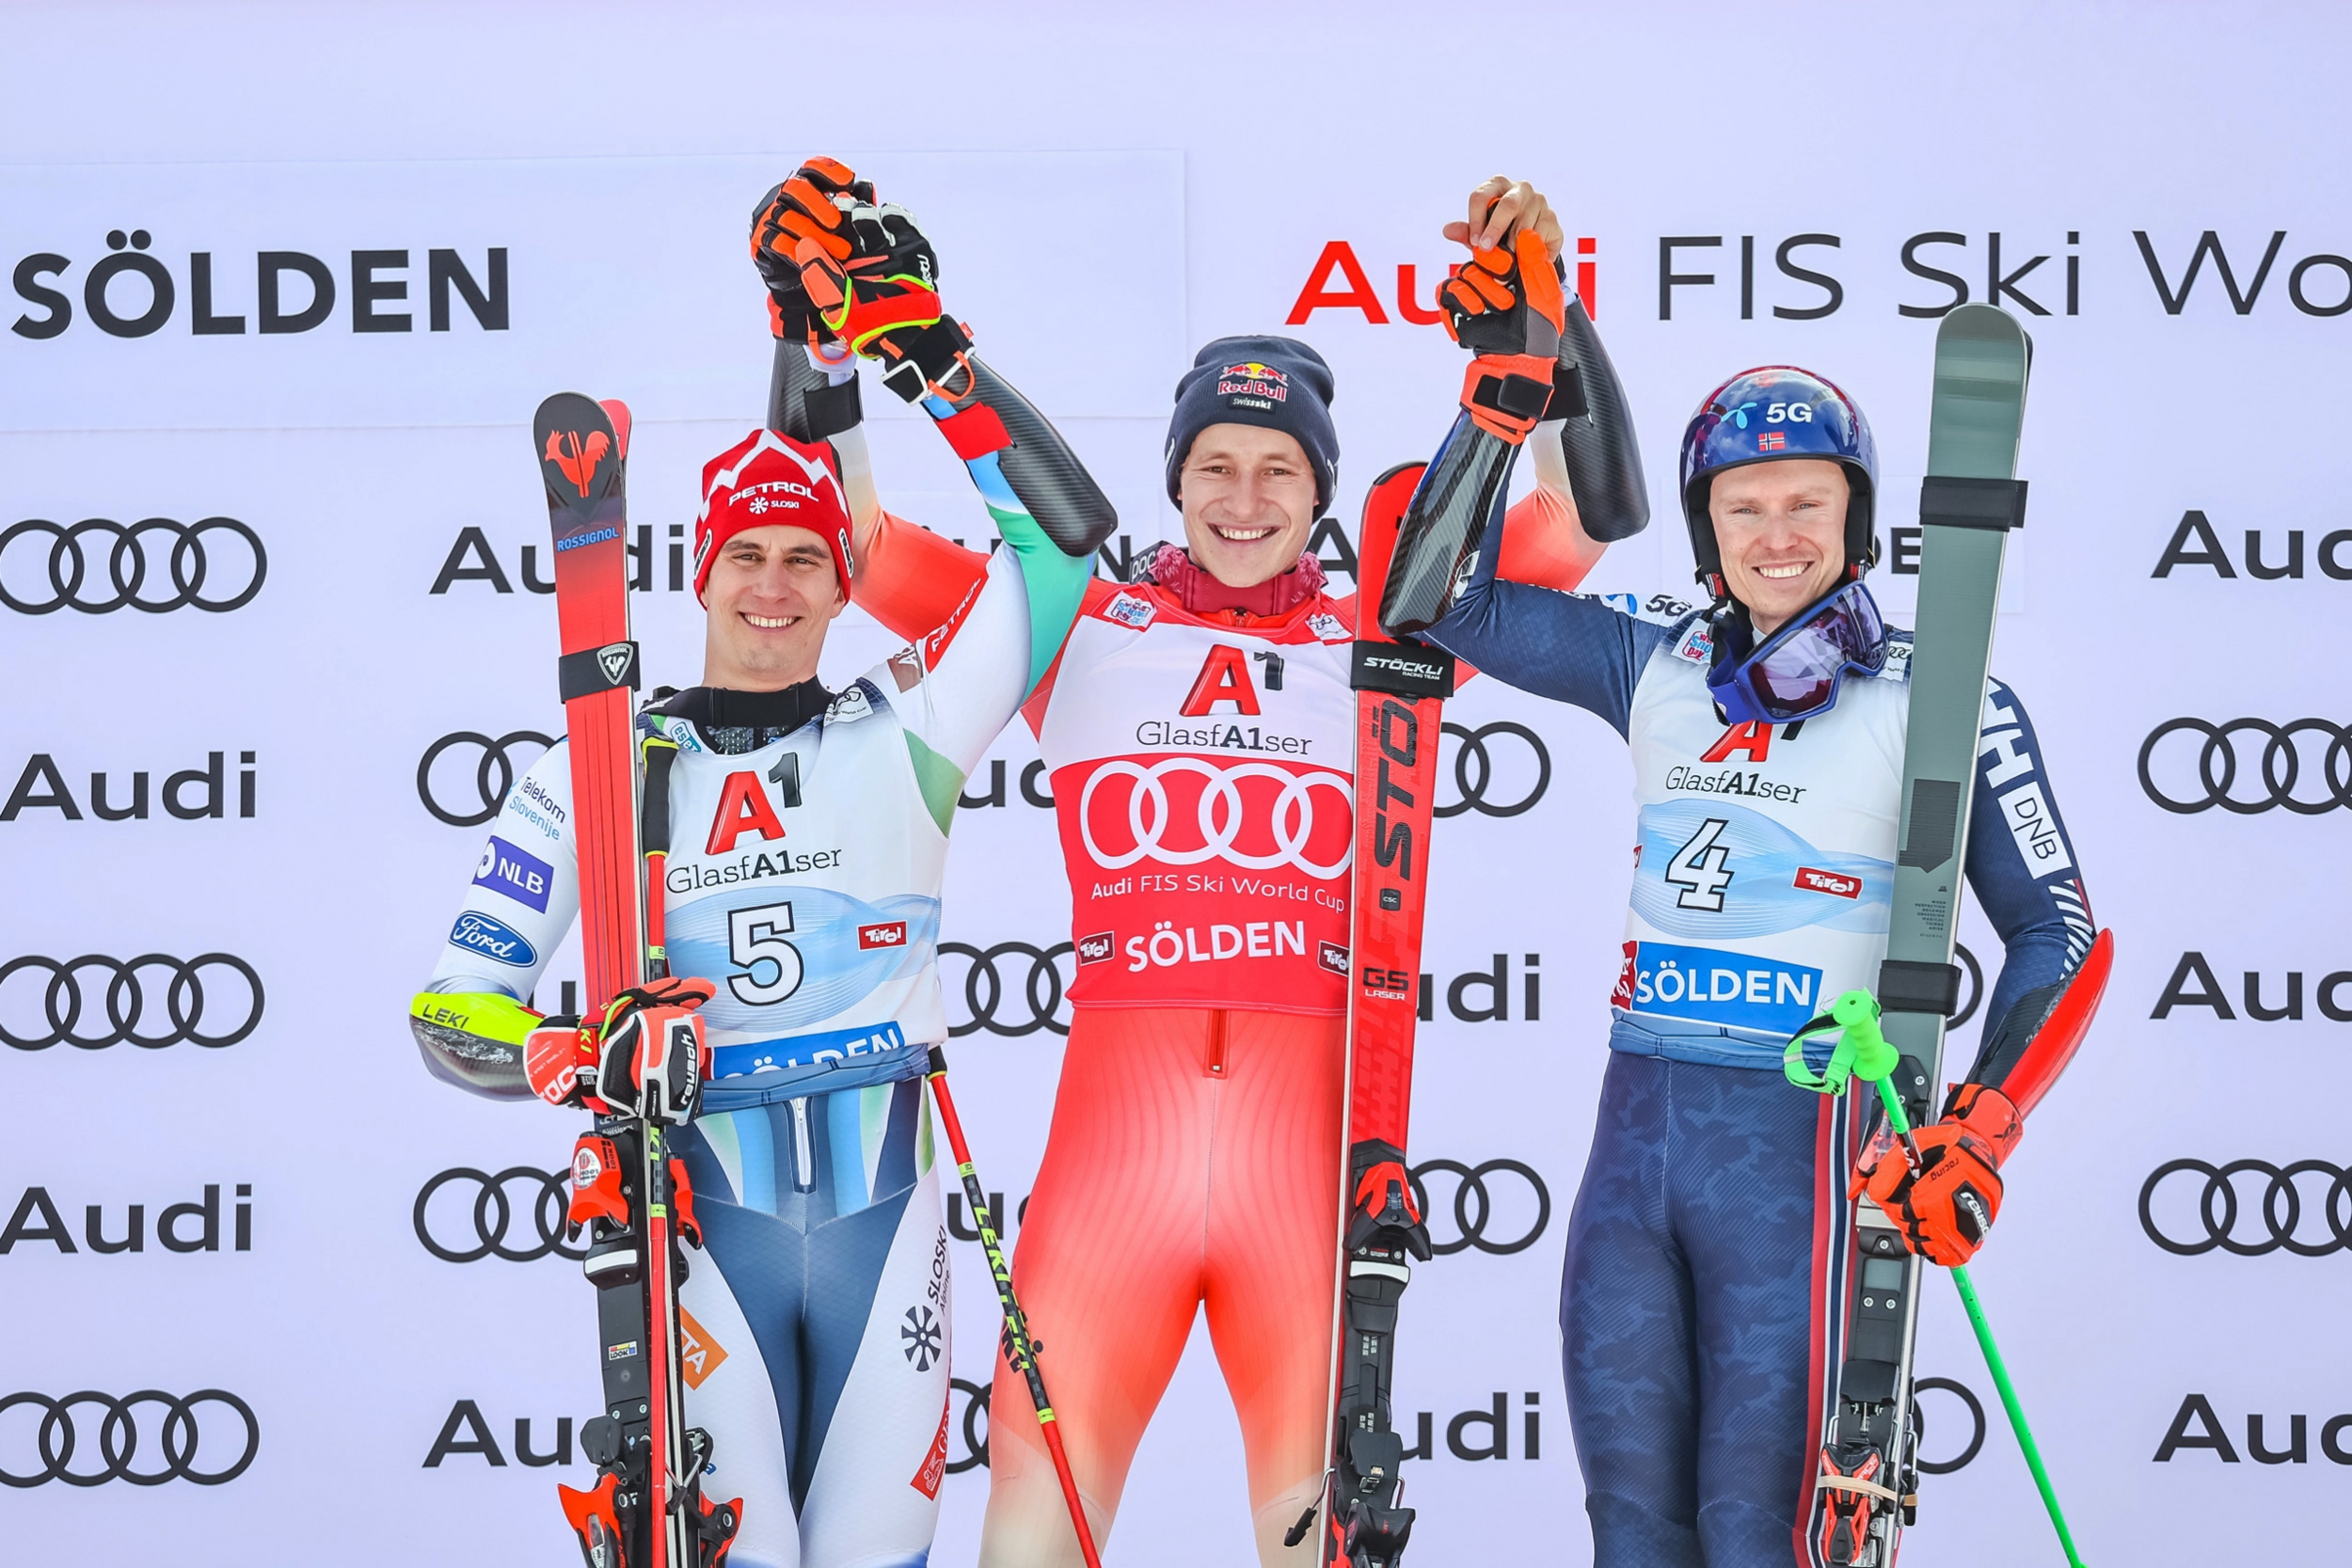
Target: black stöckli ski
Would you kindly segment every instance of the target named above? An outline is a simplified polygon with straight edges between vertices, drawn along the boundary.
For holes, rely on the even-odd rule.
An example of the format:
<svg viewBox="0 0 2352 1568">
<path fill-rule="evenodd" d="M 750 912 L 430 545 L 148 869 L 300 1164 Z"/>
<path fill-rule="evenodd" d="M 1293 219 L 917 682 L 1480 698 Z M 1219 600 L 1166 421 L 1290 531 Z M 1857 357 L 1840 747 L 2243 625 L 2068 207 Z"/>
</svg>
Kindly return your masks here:
<svg viewBox="0 0 2352 1568">
<path fill-rule="evenodd" d="M 1952 963 L 1979 732 L 2008 532 L 2023 523 L 2026 486 L 2014 477 L 2031 346 L 2016 320 L 1993 306 L 1961 305 L 1946 315 L 1937 331 L 1928 459 L 1920 503 L 1922 539 L 1889 943 L 1878 988 L 1884 1037 L 1901 1057 L 1891 1077 L 1913 1125 L 1927 1125 L 1941 1074 L 1946 1021 L 1958 1006 L 1961 971 Z M 1846 1315 L 1845 1354 L 1820 1413 L 1820 1453 L 1798 1545 L 1815 1568 L 1893 1568 L 1900 1530 L 1915 1514 L 1917 1424 L 1914 1398 L 1917 1296 L 1925 1266 L 1873 1201 L 1858 1197 L 1851 1245 L 1833 1263 L 1832 1278 L 1846 1282 L 1832 1309 Z M 1842 1188 L 1851 1146 L 1840 1138 L 1835 1179 Z"/>
<path fill-rule="evenodd" d="M 583 1271 L 596 1289 L 604 1412 L 582 1426 L 581 1450 L 600 1474 L 591 1490 L 558 1487 L 589 1568 L 721 1568 L 740 1520 L 740 1501 L 714 1506 L 700 1494 L 711 1439 L 684 1423 L 677 1290 L 687 1272 L 681 1239 L 700 1244 L 691 1191 L 660 1122 L 604 1113 L 574 1147 L 569 1227 L 587 1230 Z M 562 653 L 557 671 L 566 716 L 589 1029 L 622 991 L 667 973 L 661 935 L 660 860 L 667 846 L 666 774 L 675 749 L 652 743 L 641 781 L 630 697 L 639 683 L 637 644 L 629 637 L 624 475 L 630 418 L 625 404 L 566 393 L 546 399 L 534 419 L 533 438 L 549 508 Z M 699 1071 L 691 1083 L 673 1083 L 673 1099 L 689 1102 L 699 1090 Z"/>
</svg>

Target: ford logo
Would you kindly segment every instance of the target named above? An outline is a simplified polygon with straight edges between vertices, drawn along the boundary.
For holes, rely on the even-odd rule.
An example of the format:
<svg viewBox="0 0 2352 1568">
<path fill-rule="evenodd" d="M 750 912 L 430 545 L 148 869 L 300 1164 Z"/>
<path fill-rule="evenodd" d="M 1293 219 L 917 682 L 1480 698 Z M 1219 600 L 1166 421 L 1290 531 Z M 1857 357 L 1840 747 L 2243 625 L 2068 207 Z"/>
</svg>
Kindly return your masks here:
<svg viewBox="0 0 2352 1568">
<path fill-rule="evenodd" d="M 498 961 L 517 967 L 529 968 L 536 962 L 535 951 L 522 935 L 495 919 L 476 911 L 461 911 L 448 938 L 452 945 L 484 954 Z"/>
</svg>

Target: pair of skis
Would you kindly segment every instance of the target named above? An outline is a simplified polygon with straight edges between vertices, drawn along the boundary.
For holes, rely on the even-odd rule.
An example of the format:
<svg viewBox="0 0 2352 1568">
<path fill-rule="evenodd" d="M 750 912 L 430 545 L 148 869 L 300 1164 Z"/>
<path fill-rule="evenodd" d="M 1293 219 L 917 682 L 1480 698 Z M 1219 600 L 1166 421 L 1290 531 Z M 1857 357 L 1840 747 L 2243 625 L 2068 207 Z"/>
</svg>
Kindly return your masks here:
<svg viewBox="0 0 2352 1568">
<path fill-rule="evenodd" d="M 667 775 L 676 749 L 665 741 L 647 742 L 642 774 L 630 696 L 639 684 L 637 644 L 630 639 L 624 476 L 630 420 L 626 405 L 564 392 L 542 403 L 532 427 L 550 517 L 562 651 L 558 682 L 565 704 L 588 1020 L 597 1020 L 623 992 L 666 975 L 660 876 L 668 840 Z M 707 1433 L 684 1423 L 677 1291 L 687 1269 L 681 1240 L 700 1245 L 690 1188 L 660 1121 L 606 1111 L 574 1147 L 569 1224 L 588 1230 L 584 1272 L 596 1288 L 605 1412 L 582 1427 L 581 1450 L 600 1472 L 595 1488 L 558 1490 L 590 1568 L 721 1568 L 742 1518 L 740 1499 L 719 1505 L 701 1496 L 701 1479 L 713 1449 Z M 672 1085 L 688 1111 L 699 1091 L 700 1063 L 690 1064 Z"/>
<path fill-rule="evenodd" d="M 1899 1147 L 1886 1157 L 1919 1161 L 1909 1129 L 1931 1119 L 1930 1097 L 1941 1084 L 1946 1021 L 1958 1006 L 1959 972 L 1952 962 L 1988 672 L 2008 531 L 2023 524 L 2026 485 L 2015 479 L 2031 345 L 2017 321 L 1994 306 L 1961 305 L 1944 317 L 1937 333 L 1926 478 L 1922 487 L 1920 583 L 1909 674 L 1908 720 L 1888 947 L 1876 999 L 1858 992 L 1840 999 L 1834 1015 L 1848 1043 L 1881 1058 L 1854 1076 L 1873 1082 Z M 1865 1195 L 1832 1267 L 1844 1288 L 1831 1307 L 1846 1328 L 1845 1354 L 1822 1410 L 1811 1506 L 1798 1525 L 1798 1555 L 1816 1568 L 1893 1568 L 1902 1528 L 1915 1514 L 1918 1464 L 1915 1358 L 1919 1287 L 1927 1263 L 1907 1250 L 1897 1226 Z M 2069 1529 L 1965 1268 L 1950 1270 L 2069 1563 L 2081 1567 Z M 2111 944 L 2104 933 L 2045 1028 L 2052 1049 L 2071 1053 L 2104 988 Z"/>
</svg>

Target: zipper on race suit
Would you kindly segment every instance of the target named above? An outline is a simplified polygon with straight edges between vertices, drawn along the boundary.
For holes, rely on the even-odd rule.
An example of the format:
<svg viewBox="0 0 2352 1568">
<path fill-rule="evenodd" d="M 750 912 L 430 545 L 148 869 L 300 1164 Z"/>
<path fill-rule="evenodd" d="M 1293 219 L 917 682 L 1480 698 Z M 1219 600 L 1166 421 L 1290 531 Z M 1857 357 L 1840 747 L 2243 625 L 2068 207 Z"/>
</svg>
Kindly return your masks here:
<svg viewBox="0 0 2352 1568">
<path fill-rule="evenodd" d="M 1209 1032 L 1206 1074 L 1213 1078 L 1222 1078 L 1226 1075 L 1227 1011 L 1223 1009 L 1211 1009 L 1209 1017 Z"/>
<path fill-rule="evenodd" d="M 800 1193 L 814 1193 L 817 1185 L 814 1163 L 813 1138 L 810 1128 L 807 1098 L 797 1098 L 788 1101 L 791 1116 L 790 1135 L 794 1190 Z"/>
</svg>

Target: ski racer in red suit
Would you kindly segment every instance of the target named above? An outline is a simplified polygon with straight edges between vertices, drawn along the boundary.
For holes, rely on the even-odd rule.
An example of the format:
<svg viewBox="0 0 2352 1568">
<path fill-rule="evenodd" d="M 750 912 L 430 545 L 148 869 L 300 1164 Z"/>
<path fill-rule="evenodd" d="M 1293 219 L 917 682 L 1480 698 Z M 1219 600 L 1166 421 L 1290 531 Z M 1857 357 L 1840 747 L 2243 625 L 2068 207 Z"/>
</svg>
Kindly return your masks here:
<svg viewBox="0 0 2352 1568">
<path fill-rule="evenodd" d="M 1179 382 L 1165 457 L 1168 495 L 1183 510 L 1184 539 L 1140 559 L 1133 582 L 1090 581 L 1076 621 L 1024 709 L 1049 768 L 1073 901 L 1073 1012 L 1047 1146 L 1022 1231 L 1015 1282 L 1045 1355 L 1060 1426 L 1097 1539 L 1106 1535 L 1140 1438 L 1201 1307 L 1244 1431 L 1256 1543 L 1263 1563 L 1314 1561 L 1316 1538 L 1285 1549 L 1284 1531 L 1319 1498 L 1326 1462 L 1341 1156 L 1353 793 L 1349 661 L 1357 596 L 1333 596 L 1305 542 L 1338 489 L 1331 372 L 1314 350 L 1292 339 L 1247 336 L 1210 342 Z M 960 456 L 998 450 L 1009 483 L 1041 518 L 1099 491 L 1025 466 L 1046 456 L 938 300 L 936 258 L 906 213 L 868 203 L 810 165 L 755 226 L 754 251 L 777 304 L 779 400 L 821 359 L 781 329 L 814 313 L 832 335 L 884 365 L 887 385 L 930 410 Z M 1640 530 L 1647 509 L 1621 388 L 1582 309 L 1571 298 L 1557 356 L 1534 367 L 1535 405 L 1510 437 L 1531 439 L 1538 486 L 1513 510 L 1504 576 L 1567 590 L 1611 541 Z M 892 630 L 912 636 L 950 625 L 990 560 L 876 510 L 858 516 L 858 600 Z M 994 1423 L 983 1564 L 1076 1562 L 1078 1549 L 1037 1428 L 1009 1418 Z M 1447 236 L 1470 245 L 1500 302 L 1518 231 L 1557 256 L 1561 230 L 1540 194 L 1499 178 L 1480 186 Z M 1017 1374 L 999 1365 L 993 1408 L 1026 1409 Z"/>
</svg>

